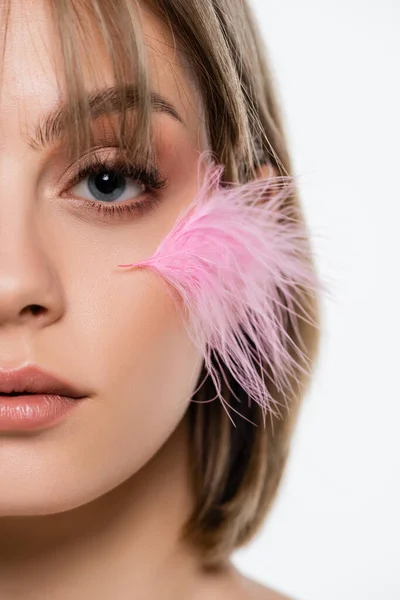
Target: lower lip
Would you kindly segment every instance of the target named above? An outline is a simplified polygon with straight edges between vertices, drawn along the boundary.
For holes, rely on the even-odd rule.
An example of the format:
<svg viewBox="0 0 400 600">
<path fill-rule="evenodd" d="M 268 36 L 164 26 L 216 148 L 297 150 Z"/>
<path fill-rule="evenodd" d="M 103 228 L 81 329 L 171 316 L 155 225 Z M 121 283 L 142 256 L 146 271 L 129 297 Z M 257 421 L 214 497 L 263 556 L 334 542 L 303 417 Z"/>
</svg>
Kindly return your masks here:
<svg viewBox="0 0 400 600">
<path fill-rule="evenodd" d="M 0 395 L 0 431 L 30 430 L 41 429 L 55 424 L 61 420 L 79 403 L 79 399 L 75 399 L 58 395 L 38 395 L 30 394 L 28 395 L 12 396 Z"/>
</svg>

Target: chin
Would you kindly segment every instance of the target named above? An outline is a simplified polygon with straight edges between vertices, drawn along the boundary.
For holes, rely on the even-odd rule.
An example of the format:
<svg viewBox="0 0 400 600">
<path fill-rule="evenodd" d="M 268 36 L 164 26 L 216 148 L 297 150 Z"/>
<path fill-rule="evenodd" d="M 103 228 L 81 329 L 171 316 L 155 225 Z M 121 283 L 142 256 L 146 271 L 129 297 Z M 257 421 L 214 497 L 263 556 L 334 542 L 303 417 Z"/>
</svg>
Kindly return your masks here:
<svg viewBox="0 0 400 600">
<path fill-rule="evenodd" d="M 2 477 L 0 468 L 0 476 L 2 483 L 0 491 L 0 517 L 23 516 L 42 516 L 70 511 L 89 503 L 104 495 L 113 487 L 113 483 L 98 479 L 90 481 L 74 476 L 73 472 L 65 473 L 65 477 L 61 479 L 59 473 L 55 478 L 48 473 L 41 477 L 25 476 L 27 475 L 12 478 L 8 477 Z"/>
<path fill-rule="evenodd" d="M 76 508 L 87 503 L 96 498 L 96 496 L 85 494 L 80 490 L 80 494 L 65 490 L 56 491 L 40 488 L 34 489 L 34 486 L 24 486 L 29 488 L 24 490 L 9 488 L 5 494 L 3 489 L 0 495 L 0 517 L 23 516 L 41 516 L 65 512 Z"/>
</svg>

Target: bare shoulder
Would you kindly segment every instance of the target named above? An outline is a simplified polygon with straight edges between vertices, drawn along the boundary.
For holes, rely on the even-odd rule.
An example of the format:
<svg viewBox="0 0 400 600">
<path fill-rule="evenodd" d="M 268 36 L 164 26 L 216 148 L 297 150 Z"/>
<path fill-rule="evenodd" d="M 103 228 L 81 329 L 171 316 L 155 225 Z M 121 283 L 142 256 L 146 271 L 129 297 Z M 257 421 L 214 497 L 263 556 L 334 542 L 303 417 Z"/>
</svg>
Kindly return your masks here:
<svg viewBox="0 0 400 600">
<path fill-rule="evenodd" d="M 235 566 L 231 564 L 228 568 L 214 576 L 208 577 L 203 581 L 201 586 L 197 587 L 197 594 L 195 594 L 194 600 L 291 600 L 296 600 L 280 592 L 264 585 L 242 574 Z"/>
<path fill-rule="evenodd" d="M 244 594 L 242 598 L 240 597 L 237 599 L 244 600 L 295 600 L 295 599 L 283 594 L 280 592 L 271 588 L 267 587 L 260 583 L 242 575 L 243 590 Z"/>
</svg>

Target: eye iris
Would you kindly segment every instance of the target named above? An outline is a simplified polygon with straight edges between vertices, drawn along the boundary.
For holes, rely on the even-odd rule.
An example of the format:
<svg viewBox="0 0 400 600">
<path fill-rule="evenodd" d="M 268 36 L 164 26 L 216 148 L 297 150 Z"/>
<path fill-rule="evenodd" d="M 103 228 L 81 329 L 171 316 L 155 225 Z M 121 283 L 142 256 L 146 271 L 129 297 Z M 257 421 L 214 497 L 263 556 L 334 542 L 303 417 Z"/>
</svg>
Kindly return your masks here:
<svg viewBox="0 0 400 600">
<path fill-rule="evenodd" d="M 121 175 L 117 174 L 113 174 L 109 171 L 102 171 L 94 175 L 90 175 L 88 179 L 88 186 L 91 193 L 99 199 L 106 200 L 114 200 L 122 194 L 126 186 L 125 178 Z"/>
</svg>

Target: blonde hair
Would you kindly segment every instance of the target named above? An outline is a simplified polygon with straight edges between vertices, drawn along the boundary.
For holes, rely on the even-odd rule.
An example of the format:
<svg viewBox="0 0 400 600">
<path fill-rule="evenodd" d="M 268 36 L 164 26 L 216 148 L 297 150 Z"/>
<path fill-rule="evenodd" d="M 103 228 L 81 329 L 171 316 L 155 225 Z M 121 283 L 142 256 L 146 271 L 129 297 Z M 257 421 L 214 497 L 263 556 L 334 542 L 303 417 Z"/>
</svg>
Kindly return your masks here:
<svg viewBox="0 0 400 600">
<path fill-rule="evenodd" d="M 190 403 L 188 413 L 191 432 L 190 444 L 193 484 L 196 494 L 195 508 L 182 533 L 184 538 L 194 543 L 201 552 L 204 566 L 217 566 L 226 560 L 234 549 L 247 543 L 257 531 L 274 501 L 283 474 L 300 405 L 309 384 L 319 342 L 319 307 L 317 298 L 304 289 L 293 289 L 299 310 L 296 326 L 288 320 L 288 333 L 295 344 L 289 344 L 293 355 L 295 347 L 301 347 L 310 365 L 309 376 L 300 371 L 294 372 L 285 391 L 271 388 L 274 398 L 289 409 L 281 418 L 274 416 L 264 424 L 259 406 L 242 401 L 239 412 L 257 426 L 240 417 L 233 426 L 220 402 Z M 259 166 L 268 163 L 281 175 L 292 175 L 292 167 L 267 55 L 252 14 L 245 0 L 146 0 L 145 5 L 169 27 L 191 65 L 204 103 L 206 127 L 211 148 L 216 158 L 225 168 L 224 180 L 245 182 L 257 176 Z M 145 49 L 140 23 L 140 5 L 138 0 L 47 0 L 53 16 L 64 64 L 67 97 L 69 109 L 58 126 L 63 127 L 72 156 L 91 145 L 91 132 L 87 98 L 84 93 L 82 64 L 96 72 L 96 52 L 89 52 L 95 39 L 91 34 L 101 36 L 110 57 L 123 108 L 117 131 L 119 141 L 132 159 L 136 156 L 150 160 L 152 151 L 150 91 Z M 135 82 L 135 128 L 129 126 L 125 83 Z M 216 396 L 211 381 L 208 377 L 193 399 L 204 400 Z M 294 189 L 287 201 L 296 212 L 297 218 L 304 222 L 299 202 L 298 191 Z M 6 1 L 3 6 L 4 52 L 10 3 Z M 239 398 L 248 399 L 227 372 L 228 383 Z M 310 246 L 304 261 L 313 264 Z M 231 393 L 225 386 L 225 398 L 229 404 Z M 199 381 L 206 375 L 204 368 Z M 86 58 L 82 62 L 81 49 Z"/>
</svg>

